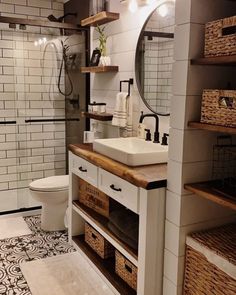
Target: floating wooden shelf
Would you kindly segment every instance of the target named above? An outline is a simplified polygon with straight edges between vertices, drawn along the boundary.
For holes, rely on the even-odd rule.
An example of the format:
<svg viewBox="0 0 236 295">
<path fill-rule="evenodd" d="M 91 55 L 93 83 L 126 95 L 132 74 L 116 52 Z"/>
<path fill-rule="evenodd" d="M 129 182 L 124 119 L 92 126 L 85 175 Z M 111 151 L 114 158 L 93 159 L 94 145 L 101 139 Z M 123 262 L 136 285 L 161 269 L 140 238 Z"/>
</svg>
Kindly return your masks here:
<svg viewBox="0 0 236 295">
<path fill-rule="evenodd" d="M 82 20 L 81 21 L 81 26 L 93 26 L 102 25 L 106 23 L 114 21 L 119 19 L 119 13 L 116 13 L 103 11 L 95 15 Z"/>
<path fill-rule="evenodd" d="M 231 209 L 236 210 L 236 196 L 234 196 L 235 198 L 235 200 L 228 198 L 222 193 L 215 190 L 212 186 L 212 182 L 201 182 L 203 183 L 187 184 L 185 185 L 185 189 L 198 195 L 202 197 L 212 201 L 220 205 Z"/>
<path fill-rule="evenodd" d="M 228 127 L 217 125 L 208 124 L 199 122 L 190 122 L 189 121 L 188 126 L 196 129 L 206 130 L 216 132 L 227 133 L 232 134 L 236 134 L 236 128 L 232 127 Z"/>
<path fill-rule="evenodd" d="M 216 65 L 221 66 L 219 65 L 226 66 L 232 66 L 236 65 L 236 55 L 231 55 L 233 56 L 228 56 L 210 57 L 194 59 L 191 60 L 191 64 L 194 65 Z"/>
<path fill-rule="evenodd" d="M 92 262 L 106 278 L 118 291 L 120 294 L 125 295 L 136 295 L 137 293 L 122 280 L 115 272 L 115 259 L 113 258 L 105 259 L 105 260 L 99 257 L 88 245 L 84 240 L 84 235 L 79 235 L 81 236 L 74 236 L 73 239 L 74 242 L 78 247 Z"/>
<path fill-rule="evenodd" d="M 96 113 L 86 112 L 81 113 L 86 117 L 92 119 L 100 121 L 111 121 L 113 117 L 113 115 L 108 113 Z"/>
<path fill-rule="evenodd" d="M 75 201 L 73 201 L 73 205 L 77 208 L 78 208 L 80 212 L 81 212 L 97 225 L 100 229 L 108 235 L 115 241 L 128 253 L 137 261 L 138 259 L 138 255 L 137 251 L 136 251 L 129 246 L 118 238 L 112 233 L 108 227 L 108 219 L 95 212 L 95 211 L 87 207 L 82 204 L 77 200 Z"/>
<path fill-rule="evenodd" d="M 96 73 L 113 72 L 117 72 L 119 71 L 119 67 L 117 66 L 96 66 L 92 67 L 81 67 L 81 72 L 84 73 Z"/>
</svg>

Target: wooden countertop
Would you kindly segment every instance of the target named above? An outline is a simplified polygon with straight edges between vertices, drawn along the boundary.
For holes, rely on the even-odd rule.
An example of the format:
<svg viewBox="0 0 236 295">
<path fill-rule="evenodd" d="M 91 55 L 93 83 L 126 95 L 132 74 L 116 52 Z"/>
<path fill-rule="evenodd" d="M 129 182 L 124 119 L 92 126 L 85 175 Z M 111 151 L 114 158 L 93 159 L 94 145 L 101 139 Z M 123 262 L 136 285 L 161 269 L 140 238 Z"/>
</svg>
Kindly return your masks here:
<svg viewBox="0 0 236 295">
<path fill-rule="evenodd" d="M 91 144 L 70 144 L 69 149 L 72 153 L 107 171 L 133 184 L 138 187 L 141 187 L 148 190 L 157 188 L 166 187 L 167 181 L 167 164 L 158 164 L 142 166 L 135 167 L 131 167 L 116 161 L 101 154 L 94 152 Z"/>
</svg>

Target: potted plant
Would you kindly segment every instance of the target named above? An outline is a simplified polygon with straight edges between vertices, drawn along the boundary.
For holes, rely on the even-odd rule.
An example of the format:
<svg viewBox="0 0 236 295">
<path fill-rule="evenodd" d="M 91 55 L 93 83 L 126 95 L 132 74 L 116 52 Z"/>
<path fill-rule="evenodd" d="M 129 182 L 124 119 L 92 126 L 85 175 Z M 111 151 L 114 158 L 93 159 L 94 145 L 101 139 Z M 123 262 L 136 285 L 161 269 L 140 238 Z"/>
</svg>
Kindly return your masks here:
<svg viewBox="0 0 236 295">
<path fill-rule="evenodd" d="M 109 56 L 107 56 L 107 52 L 106 47 L 107 37 L 104 32 L 105 31 L 105 27 L 103 27 L 97 26 L 96 31 L 98 32 L 99 36 L 99 49 L 101 53 L 100 62 L 99 60 L 99 65 L 104 66 L 109 66 L 111 64 L 111 60 Z"/>
</svg>

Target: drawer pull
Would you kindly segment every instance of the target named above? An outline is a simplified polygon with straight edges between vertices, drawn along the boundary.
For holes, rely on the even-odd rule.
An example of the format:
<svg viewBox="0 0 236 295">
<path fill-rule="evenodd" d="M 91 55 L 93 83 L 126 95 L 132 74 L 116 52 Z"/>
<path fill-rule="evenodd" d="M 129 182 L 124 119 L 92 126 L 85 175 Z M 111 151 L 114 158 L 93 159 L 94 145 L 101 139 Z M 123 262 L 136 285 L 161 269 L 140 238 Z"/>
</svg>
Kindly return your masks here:
<svg viewBox="0 0 236 295">
<path fill-rule="evenodd" d="M 83 172 L 87 172 L 87 169 L 83 169 L 83 167 L 81 165 L 79 168 L 79 171 Z"/>
<path fill-rule="evenodd" d="M 109 186 L 111 187 L 110 188 L 115 191 L 120 192 L 123 190 L 120 188 L 115 188 L 115 185 L 113 184 Z"/>
</svg>

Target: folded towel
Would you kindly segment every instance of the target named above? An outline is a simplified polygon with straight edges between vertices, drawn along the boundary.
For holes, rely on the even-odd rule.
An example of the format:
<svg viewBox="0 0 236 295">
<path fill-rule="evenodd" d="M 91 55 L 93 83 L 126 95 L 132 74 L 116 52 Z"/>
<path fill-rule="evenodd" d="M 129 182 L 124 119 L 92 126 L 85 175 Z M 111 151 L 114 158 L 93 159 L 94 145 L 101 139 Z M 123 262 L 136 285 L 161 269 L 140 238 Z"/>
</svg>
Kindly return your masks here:
<svg viewBox="0 0 236 295">
<path fill-rule="evenodd" d="M 119 231 L 134 241 L 138 241 L 139 221 L 139 216 L 131 211 L 132 210 L 125 209 L 121 208 L 123 209 L 116 210 L 110 213 L 109 220 L 112 224 L 116 226 Z"/>
<path fill-rule="evenodd" d="M 122 241 L 128 245 L 132 248 L 136 250 L 138 250 L 138 240 L 134 240 L 126 235 L 117 228 L 113 223 L 109 221 L 108 223 L 108 227 L 112 232 L 114 234 Z"/>
<path fill-rule="evenodd" d="M 116 100 L 116 104 L 115 109 L 113 115 L 112 125 L 124 128 L 122 131 L 123 131 L 123 135 L 124 137 L 128 137 L 132 136 L 133 126 L 133 101 L 132 96 L 128 96 L 128 93 L 124 92 L 119 92 L 117 95 Z"/>
<path fill-rule="evenodd" d="M 115 109 L 113 114 L 112 125 L 114 125 L 120 127 L 126 127 L 127 119 L 127 98 L 128 94 L 124 92 L 119 92 L 116 97 L 116 104 Z"/>
</svg>

